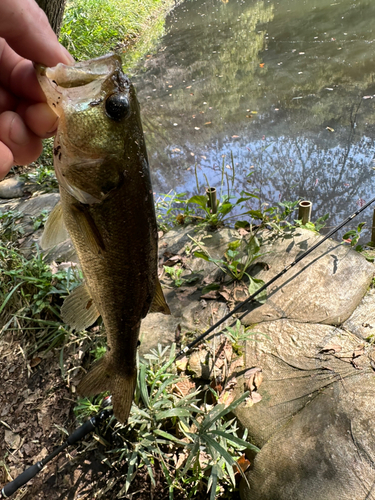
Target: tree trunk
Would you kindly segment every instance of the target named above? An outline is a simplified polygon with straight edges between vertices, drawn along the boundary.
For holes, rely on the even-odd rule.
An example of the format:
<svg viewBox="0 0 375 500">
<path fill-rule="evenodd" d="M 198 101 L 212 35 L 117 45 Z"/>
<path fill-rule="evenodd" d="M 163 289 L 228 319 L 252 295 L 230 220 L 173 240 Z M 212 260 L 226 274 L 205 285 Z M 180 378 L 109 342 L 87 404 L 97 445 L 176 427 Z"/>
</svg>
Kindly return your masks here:
<svg viewBox="0 0 375 500">
<path fill-rule="evenodd" d="M 66 0 L 36 0 L 39 6 L 43 9 L 47 16 L 51 26 L 54 31 L 58 36 L 60 31 L 66 2 Z"/>
</svg>

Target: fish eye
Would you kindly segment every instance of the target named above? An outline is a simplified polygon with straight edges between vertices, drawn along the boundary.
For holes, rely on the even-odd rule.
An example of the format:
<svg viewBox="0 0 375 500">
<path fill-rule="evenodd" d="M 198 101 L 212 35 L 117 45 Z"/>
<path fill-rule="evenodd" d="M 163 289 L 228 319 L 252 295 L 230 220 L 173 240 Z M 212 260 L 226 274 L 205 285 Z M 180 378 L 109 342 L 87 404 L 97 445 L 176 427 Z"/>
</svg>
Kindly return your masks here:
<svg viewBox="0 0 375 500">
<path fill-rule="evenodd" d="M 120 121 L 124 118 L 128 116 L 130 112 L 130 104 L 128 98 L 124 94 L 116 93 L 111 95 L 106 99 L 105 106 L 105 110 L 108 117 L 115 121 Z"/>
</svg>

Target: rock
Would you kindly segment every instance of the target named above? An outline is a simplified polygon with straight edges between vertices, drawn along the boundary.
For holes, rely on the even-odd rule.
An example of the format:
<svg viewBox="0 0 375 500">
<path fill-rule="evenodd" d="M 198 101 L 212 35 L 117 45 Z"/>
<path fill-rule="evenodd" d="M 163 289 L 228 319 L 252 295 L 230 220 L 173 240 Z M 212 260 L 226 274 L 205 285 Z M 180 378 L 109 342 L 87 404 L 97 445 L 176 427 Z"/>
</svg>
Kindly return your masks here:
<svg viewBox="0 0 375 500">
<path fill-rule="evenodd" d="M 190 355 L 187 367 L 187 371 L 191 374 L 193 378 L 202 379 L 208 381 L 216 375 L 213 372 L 214 366 L 213 359 L 208 350 L 203 349 L 201 350 L 196 350 Z"/>
<path fill-rule="evenodd" d="M 225 303 L 220 303 L 216 302 L 204 307 L 199 300 L 199 293 L 195 292 L 185 295 L 172 289 L 164 289 L 164 294 L 171 311 L 172 315 L 170 316 L 157 313 L 148 314 L 142 321 L 140 338 L 141 340 L 140 353 L 144 354 L 153 348 L 156 348 L 159 343 L 163 345 L 169 345 L 176 340 L 176 331 L 179 327 L 185 336 L 188 333 L 192 334 L 191 339 L 195 338 L 228 313 L 228 309 Z M 234 321 L 231 319 L 226 322 L 214 332 L 217 333 Z"/>
<path fill-rule="evenodd" d="M 338 325 L 344 322 L 352 313 L 366 292 L 372 280 L 374 268 L 362 255 L 350 248 L 330 239 L 325 242 L 271 285 L 268 290 L 268 297 L 266 303 L 260 306 L 254 305 L 249 308 L 250 313 L 241 321 L 246 325 L 283 318 L 287 318 L 303 322 Z M 321 239 L 320 235 L 306 229 L 297 229 L 290 231 L 286 231 L 275 237 L 271 232 L 263 232 L 263 245 L 260 252 L 265 254 L 259 260 L 263 263 L 254 267 L 250 274 L 267 282 L 291 263 L 301 254 Z"/>
<path fill-rule="evenodd" d="M 248 428 L 250 440 L 262 449 L 255 459 L 253 468 L 247 474 L 251 490 L 243 483 L 241 487 L 241 500 L 351 500 L 359 498 L 372 498 L 370 491 L 375 480 L 375 471 L 372 465 L 375 461 L 374 443 L 375 431 L 371 423 L 375 417 L 374 399 L 375 395 L 374 356 L 374 347 L 366 342 L 359 343 L 358 337 L 348 330 L 321 324 L 302 323 L 286 319 L 260 323 L 256 328 L 267 335 L 269 339 L 258 334 L 255 342 L 246 342 L 246 368 L 257 366 L 262 368 L 263 382 L 258 391 L 263 400 L 250 408 L 240 407 L 235 412 L 242 426 Z"/>
<path fill-rule="evenodd" d="M 25 182 L 19 179 L 16 175 L 15 177 L 11 177 L 7 178 L 0 182 L 0 198 L 7 199 L 19 198 L 24 196 L 24 192 Z"/>
<path fill-rule="evenodd" d="M 11 211 L 17 211 L 23 213 L 23 218 L 21 223 L 23 228 L 24 234 L 28 235 L 34 232 L 34 223 L 33 218 L 39 216 L 44 210 L 51 211 L 59 200 L 59 193 L 48 193 L 23 200 L 12 200 L 12 201 L 0 204 L 0 212 Z"/>
<path fill-rule="evenodd" d="M 375 339 L 375 289 L 370 289 L 353 313 L 343 325 L 344 328 L 349 330 L 353 333 L 358 336 L 360 340 L 368 340 L 373 342 Z"/>
<path fill-rule="evenodd" d="M 14 433 L 10 430 L 6 429 L 5 431 L 4 440 L 11 449 L 18 449 L 20 445 L 21 441 L 21 438 L 19 434 Z"/>
</svg>

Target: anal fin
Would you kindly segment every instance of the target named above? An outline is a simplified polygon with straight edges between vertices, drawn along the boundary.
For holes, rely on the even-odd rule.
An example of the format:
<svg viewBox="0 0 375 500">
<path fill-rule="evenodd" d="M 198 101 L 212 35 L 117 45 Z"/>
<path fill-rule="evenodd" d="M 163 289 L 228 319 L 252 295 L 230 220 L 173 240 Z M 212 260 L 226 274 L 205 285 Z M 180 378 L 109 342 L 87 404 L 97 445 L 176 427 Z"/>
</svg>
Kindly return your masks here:
<svg viewBox="0 0 375 500">
<path fill-rule="evenodd" d="M 73 291 L 65 300 L 61 309 L 61 314 L 63 321 L 71 327 L 78 331 L 84 330 L 90 326 L 96 321 L 100 314 L 85 283 L 76 287 Z"/>
<path fill-rule="evenodd" d="M 155 292 L 154 297 L 149 310 L 150 313 L 154 313 L 158 312 L 168 315 L 172 314 L 166 302 L 165 299 L 159 280 L 157 278 L 156 283 Z"/>
</svg>

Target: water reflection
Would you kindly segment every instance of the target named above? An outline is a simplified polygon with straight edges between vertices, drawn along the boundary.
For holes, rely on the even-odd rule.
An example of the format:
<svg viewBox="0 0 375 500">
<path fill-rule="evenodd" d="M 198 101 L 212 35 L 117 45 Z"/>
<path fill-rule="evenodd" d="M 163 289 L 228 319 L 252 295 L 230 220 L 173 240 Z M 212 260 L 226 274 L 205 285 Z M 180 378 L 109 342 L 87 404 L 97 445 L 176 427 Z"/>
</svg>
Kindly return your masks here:
<svg viewBox="0 0 375 500">
<path fill-rule="evenodd" d="M 219 185 L 221 160 L 231 170 L 230 153 L 234 155 L 237 188 L 248 187 L 248 175 L 252 170 L 251 184 L 259 190 L 262 201 L 268 203 L 300 197 L 313 200 L 316 218 L 330 211 L 332 225 L 357 208 L 356 204 L 375 195 L 374 182 L 374 99 L 375 95 L 372 21 L 375 17 L 375 3 L 371 0 L 344 0 L 329 4 L 324 0 L 237 1 L 233 0 L 187 0 L 170 15 L 166 34 L 153 54 L 142 63 L 135 80 L 141 104 L 156 192 L 195 191 L 194 166 L 196 162 L 203 192 L 204 172 L 212 185 Z"/>
</svg>

